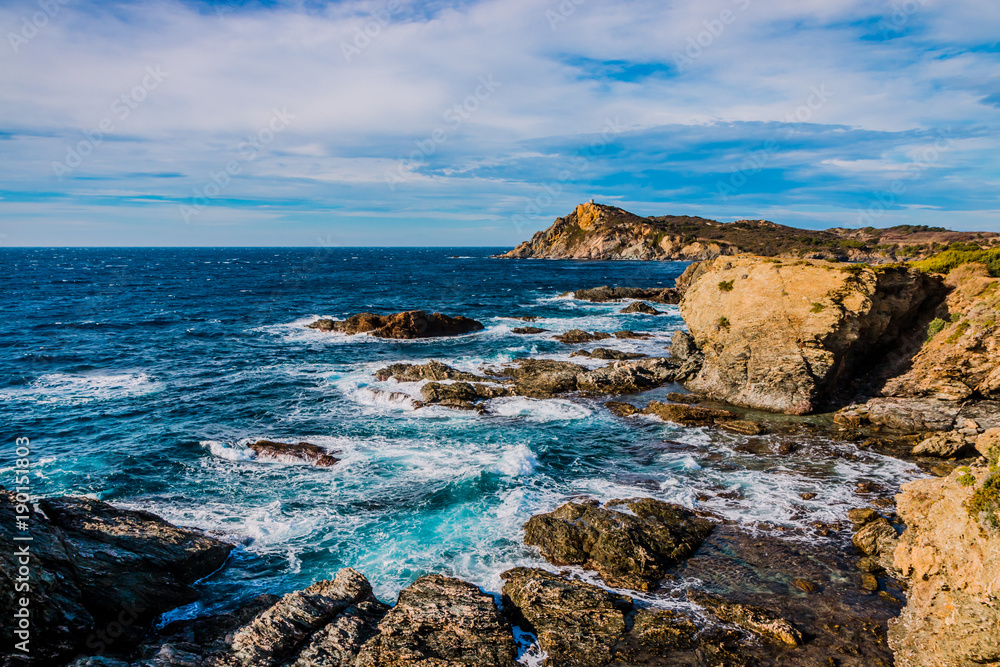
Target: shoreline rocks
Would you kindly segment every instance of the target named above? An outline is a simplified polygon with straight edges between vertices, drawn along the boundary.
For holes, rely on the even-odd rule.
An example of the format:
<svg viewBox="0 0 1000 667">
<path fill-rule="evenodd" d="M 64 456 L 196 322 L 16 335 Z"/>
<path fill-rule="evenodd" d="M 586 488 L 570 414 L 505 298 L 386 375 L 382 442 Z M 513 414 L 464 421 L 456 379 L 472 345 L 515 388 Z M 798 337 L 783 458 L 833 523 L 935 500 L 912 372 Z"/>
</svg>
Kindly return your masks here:
<svg viewBox="0 0 1000 667">
<path fill-rule="evenodd" d="M 682 294 L 675 288 L 647 288 L 602 286 L 595 288 L 590 288 L 563 293 L 561 296 L 565 297 L 570 296 L 575 299 L 597 303 L 602 303 L 629 300 L 638 300 L 637 304 L 643 301 L 650 301 L 663 304 L 678 304 Z"/>
<path fill-rule="evenodd" d="M 321 319 L 305 326 L 321 331 L 342 333 L 348 335 L 366 334 L 380 338 L 405 339 L 456 336 L 481 331 L 484 327 L 481 322 L 461 316 L 452 317 L 439 313 L 427 313 L 421 310 L 416 310 L 387 315 L 379 315 L 372 313 L 361 313 L 353 315 L 344 320 Z"/>
<path fill-rule="evenodd" d="M 290 463 L 303 462 L 319 467 L 331 467 L 340 461 L 325 449 L 317 445 L 307 442 L 291 443 L 283 443 L 266 440 L 260 440 L 246 444 L 247 449 L 254 452 L 256 460 L 266 460 Z"/>
</svg>

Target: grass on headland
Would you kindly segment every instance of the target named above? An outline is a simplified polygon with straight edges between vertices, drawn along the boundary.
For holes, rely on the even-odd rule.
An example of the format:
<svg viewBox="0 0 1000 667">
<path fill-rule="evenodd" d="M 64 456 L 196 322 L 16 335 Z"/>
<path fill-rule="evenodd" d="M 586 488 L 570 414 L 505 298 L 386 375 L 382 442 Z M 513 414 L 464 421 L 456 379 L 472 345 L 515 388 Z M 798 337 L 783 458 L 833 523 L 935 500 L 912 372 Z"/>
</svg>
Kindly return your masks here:
<svg viewBox="0 0 1000 667">
<path fill-rule="evenodd" d="M 964 264 L 976 262 L 984 264 L 992 277 L 1000 277 L 1000 248 L 982 249 L 973 244 L 953 244 L 945 250 L 929 258 L 912 263 L 913 267 L 927 272 L 947 274 L 953 269 Z"/>
</svg>

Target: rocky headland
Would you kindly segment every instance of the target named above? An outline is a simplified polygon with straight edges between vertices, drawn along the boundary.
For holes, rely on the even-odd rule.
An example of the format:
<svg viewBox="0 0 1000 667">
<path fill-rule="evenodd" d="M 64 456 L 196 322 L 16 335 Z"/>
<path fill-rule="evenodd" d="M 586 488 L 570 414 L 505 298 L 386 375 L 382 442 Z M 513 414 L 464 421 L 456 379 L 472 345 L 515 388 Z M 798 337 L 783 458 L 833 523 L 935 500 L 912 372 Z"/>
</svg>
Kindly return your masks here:
<svg viewBox="0 0 1000 667">
<path fill-rule="evenodd" d="M 884 263 L 922 259 L 933 255 L 948 244 L 973 242 L 1000 248 L 1000 234 L 963 232 L 923 226 L 900 226 L 883 229 L 874 228 L 813 230 L 799 229 L 764 220 L 742 220 L 726 223 L 699 217 L 683 216 L 641 217 L 617 207 L 590 202 L 579 205 L 567 216 L 559 218 L 549 227 L 500 257 L 520 259 L 533 258 L 558 259 L 694 261 L 712 259 L 721 255 L 750 254 L 769 257 L 820 259 L 857 262 Z"/>
</svg>

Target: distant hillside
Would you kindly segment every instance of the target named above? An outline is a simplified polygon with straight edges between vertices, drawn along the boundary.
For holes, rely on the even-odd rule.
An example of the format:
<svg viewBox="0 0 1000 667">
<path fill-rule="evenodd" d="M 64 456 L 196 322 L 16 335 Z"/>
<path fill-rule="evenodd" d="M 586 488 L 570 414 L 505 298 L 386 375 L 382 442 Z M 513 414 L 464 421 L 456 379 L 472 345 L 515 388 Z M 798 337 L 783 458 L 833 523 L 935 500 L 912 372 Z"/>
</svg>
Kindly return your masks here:
<svg viewBox="0 0 1000 667">
<path fill-rule="evenodd" d="M 701 260 L 742 253 L 766 256 L 888 263 L 924 259 L 952 244 L 974 244 L 984 248 L 1000 246 L 1000 233 L 952 232 L 944 228 L 908 225 L 886 228 L 807 230 L 780 225 L 766 220 L 743 220 L 725 223 L 699 217 L 677 216 L 641 217 L 619 208 L 593 203 L 580 204 L 569 216 L 557 219 L 548 229 L 536 233 L 530 240 L 499 256 L 503 258 L 593 259 L 608 260 Z"/>
</svg>

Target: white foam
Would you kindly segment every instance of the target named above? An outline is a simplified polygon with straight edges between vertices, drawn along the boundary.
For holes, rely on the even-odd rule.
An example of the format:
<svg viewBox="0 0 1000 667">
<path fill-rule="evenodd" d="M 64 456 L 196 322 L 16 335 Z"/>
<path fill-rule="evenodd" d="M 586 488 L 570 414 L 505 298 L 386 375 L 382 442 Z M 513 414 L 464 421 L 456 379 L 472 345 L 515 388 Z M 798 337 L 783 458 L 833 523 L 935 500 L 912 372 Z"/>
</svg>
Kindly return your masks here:
<svg viewBox="0 0 1000 667">
<path fill-rule="evenodd" d="M 573 420 L 587 418 L 593 412 L 584 406 L 564 399 L 535 399 L 520 397 L 497 398 L 489 401 L 489 412 L 508 417 L 523 417 L 530 421 L 537 422 L 546 422 L 562 420 Z"/>
<path fill-rule="evenodd" d="M 78 404 L 96 401 L 112 401 L 154 393 L 162 389 L 162 385 L 154 380 L 147 373 L 111 373 L 92 372 L 79 374 L 56 373 L 43 375 L 34 380 L 29 386 L 7 390 L 0 392 L 0 400 L 28 400 L 46 403 L 57 403 Z"/>
<path fill-rule="evenodd" d="M 226 460 L 235 461 L 253 461 L 256 457 L 256 453 L 248 448 L 225 444 L 218 441 L 209 440 L 199 442 L 203 446 L 208 448 L 211 454 L 216 457 Z"/>
<path fill-rule="evenodd" d="M 521 476 L 531 475 L 534 471 L 537 464 L 537 459 L 535 455 L 527 445 L 521 444 L 505 452 L 498 467 L 498 471 L 502 474 L 514 477 Z"/>
</svg>

